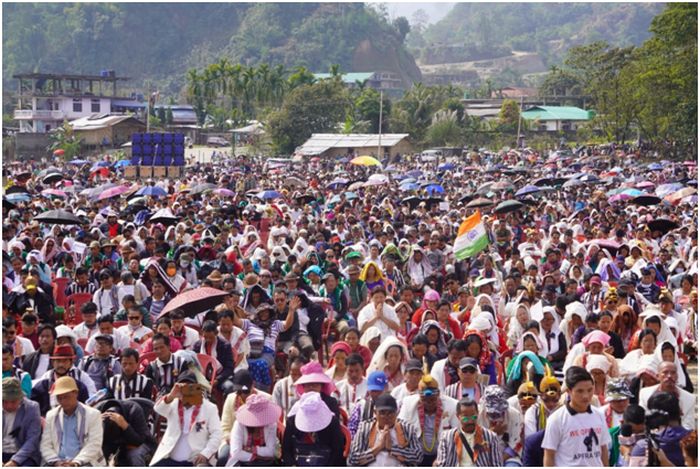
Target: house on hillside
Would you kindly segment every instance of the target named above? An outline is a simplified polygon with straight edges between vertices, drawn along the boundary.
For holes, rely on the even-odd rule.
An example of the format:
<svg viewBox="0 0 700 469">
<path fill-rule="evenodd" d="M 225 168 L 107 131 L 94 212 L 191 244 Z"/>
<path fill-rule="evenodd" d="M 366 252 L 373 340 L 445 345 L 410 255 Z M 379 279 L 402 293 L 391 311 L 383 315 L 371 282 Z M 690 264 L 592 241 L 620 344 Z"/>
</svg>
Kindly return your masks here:
<svg viewBox="0 0 700 469">
<path fill-rule="evenodd" d="M 505 98 L 509 99 L 530 98 L 535 98 L 540 94 L 536 88 L 520 87 L 505 87 L 497 90 L 492 90 L 491 94 L 491 98 Z"/>
<path fill-rule="evenodd" d="M 575 131 L 582 125 L 592 120 L 595 116 L 595 111 L 582 109 L 577 107 L 567 106 L 534 106 L 522 112 L 522 118 L 527 121 L 537 123 L 537 128 L 532 130 L 552 132 L 561 131 Z"/>
<path fill-rule="evenodd" d="M 378 91 L 382 90 L 386 92 L 395 92 L 404 90 L 401 77 L 398 73 L 387 71 L 378 71 L 374 72 L 363 72 L 347 73 L 341 74 L 341 79 L 345 85 L 351 88 L 357 87 L 358 82 L 367 84 L 365 85 Z M 315 73 L 314 76 L 317 80 L 328 79 L 333 76 L 329 73 Z"/>
<path fill-rule="evenodd" d="M 376 156 L 378 148 L 381 144 L 382 153 L 392 155 L 413 153 L 413 146 L 409 139 L 409 134 L 354 134 L 314 134 L 302 145 L 296 149 L 295 153 L 304 156 L 316 156 L 324 158 L 331 158 L 339 156 L 352 155 L 358 156 L 367 155 Z"/>
<path fill-rule="evenodd" d="M 146 124 L 133 116 L 125 115 L 109 115 L 108 114 L 85 117 L 69 122 L 72 127 L 77 138 L 81 140 L 84 145 L 89 146 L 98 146 L 105 143 L 111 146 L 119 146 L 127 142 L 130 142 L 134 133 L 145 132 L 146 128 Z"/>
</svg>

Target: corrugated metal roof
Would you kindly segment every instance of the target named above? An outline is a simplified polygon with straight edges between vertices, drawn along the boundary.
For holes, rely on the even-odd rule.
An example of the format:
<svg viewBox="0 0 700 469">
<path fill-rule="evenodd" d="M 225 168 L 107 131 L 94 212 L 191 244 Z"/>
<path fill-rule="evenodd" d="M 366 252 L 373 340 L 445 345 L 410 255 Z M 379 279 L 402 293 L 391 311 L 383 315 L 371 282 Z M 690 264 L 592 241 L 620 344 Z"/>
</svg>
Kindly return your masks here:
<svg viewBox="0 0 700 469">
<path fill-rule="evenodd" d="M 563 106 L 535 106 L 523 112 L 522 117 L 527 120 L 538 120 L 542 121 L 563 120 L 591 120 L 595 115 L 595 111 L 588 111 L 577 107 Z"/>
<path fill-rule="evenodd" d="M 141 122 L 132 116 L 126 115 L 94 115 L 77 119 L 69 123 L 73 128 L 73 130 L 78 131 L 95 130 L 110 127 L 126 120 L 133 119 L 138 122 Z"/>
<path fill-rule="evenodd" d="M 379 134 L 312 134 L 311 138 L 297 149 L 297 153 L 305 155 L 318 155 L 326 151 L 331 148 L 360 148 L 377 147 L 379 144 Z M 395 145 L 405 138 L 409 137 L 409 134 L 381 134 L 381 143 L 382 147 L 390 147 Z"/>
</svg>

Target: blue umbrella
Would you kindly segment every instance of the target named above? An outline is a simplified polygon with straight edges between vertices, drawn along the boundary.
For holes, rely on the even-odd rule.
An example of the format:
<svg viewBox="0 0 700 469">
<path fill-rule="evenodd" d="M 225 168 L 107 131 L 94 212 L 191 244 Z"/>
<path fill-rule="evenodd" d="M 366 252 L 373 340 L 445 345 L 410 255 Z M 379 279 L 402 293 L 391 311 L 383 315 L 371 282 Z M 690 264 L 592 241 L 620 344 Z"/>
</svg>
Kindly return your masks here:
<svg viewBox="0 0 700 469">
<path fill-rule="evenodd" d="M 340 202 L 340 196 L 338 195 L 336 195 L 332 197 L 328 202 L 329 205 L 332 205 L 337 203 Z"/>
<path fill-rule="evenodd" d="M 283 197 L 282 196 L 282 195 L 278 192 L 274 190 L 265 190 L 256 194 L 256 196 L 260 199 L 266 200 L 270 200 Z"/>
<path fill-rule="evenodd" d="M 414 183 L 403 184 L 399 186 L 399 190 L 402 191 L 411 191 L 418 190 L 420 187 L 417 183 L 413 182 Z"/>
<path fill-rule="evenodd" d="M 27 193 L 23 192 L 19 192 L 17 193 L 13 193 L 5 196 L 5 199 L 12 203 L 21 202 L 27 202 L 31 200 L 33 198 Z"/>
<path fill-rule="evenodd" d="M 358 195 L 354 192 L 345 192 L 346 199 L 349 200 L 357 199 L 358 197 Z"/>
<path fill-rule="evenodd" d="M 517 196 L 522 196 L 533 193 L 539 192 L 542 188 L 534 185 L 526 185 L 520 189 L 514 194 Z"/>
<path fill-rule="evenodd" d="M 658 171 L 663 169 L 663 166 L 659 163 L 652 163 L 648 165 L 648 169 L 654 171 Z"/>
<path fill-rule="evenodd" d="M 444 163 L 438 166 L 438 171 L 441 171 L 452 170 L 456 168 L 456 165 L 453 163 Z"/>
<path fill-rule="evenodd" d="M 410 171 L 409 171 L 405 174 L 407 175 L 414 178 L 420 178 L 423 174 L 423 172 L 419 170 L 412 170 Z"/>
<path fill-rule="evenodd" d="M 139 195 L 157 197 L 163 196 L 167 196 L 169 194 L 165 190 L 157 186 L 145 186 L 137 191 L 136 194 Z"/>
<path fill-rule="evenodd" d="M 152 214 L 149 210 L 144 209 L 144 210 L 139 211 L 136 215 L 135 220 L 136 226 L 140 226 L 146 223 L 150 218 Z"/>
<path fill-rule="evenodd" d="M 348 184 L 349 180 L 345 178 L 336 178 L 328 184 L 327 188 L 335 189 L 344 186 Z"/>
<path fill-rule="evenodd" d="M 444 188 L 441 185 L 437 184 L 432 184 L 427 186 L 426 185 L 425 189 L 428 194 L 432 194 L 437 193 L 441 194 L 445 192 Z"/>
<path fill-rule="evenodd" d="M 114 167 L 117 168 L 129 166 L 131 165 L 131 161 L 129 160 L 120 160 L 114 164 Z"/>
<path fill-rule="evenodd" d="M 76 165 L 82 165 L 90 162 L 87 160 L 80 159 L 70 160 L 69 164 Z"/>
<path fill-rule="evenodd" d="M 401 181 L 400 185 L 402 185 L 410 183 L 415 183 L 418 181 L 414 178 L 409 177 Z"/>
</svg>

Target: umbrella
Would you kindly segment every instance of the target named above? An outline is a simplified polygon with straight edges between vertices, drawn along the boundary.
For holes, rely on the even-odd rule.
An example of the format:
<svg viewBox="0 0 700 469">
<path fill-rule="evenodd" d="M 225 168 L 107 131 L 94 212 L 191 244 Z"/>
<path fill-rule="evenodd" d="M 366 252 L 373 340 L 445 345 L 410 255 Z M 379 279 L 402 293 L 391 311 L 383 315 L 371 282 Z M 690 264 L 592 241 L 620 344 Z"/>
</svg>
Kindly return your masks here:
<svg viewBox="0 0 700 469">
<path fill-rule="evenodd" d="M 191 190 L 191 194 L 199 194 L 216 189 L 217 187 L 215 184 L 211 183 L 204 183 L 193 187 Z"/>
<path fill-rule="evenodd" d="M 421 199 L 421 202 L 425 202 L 428 207 L 439 203 L 444 201 L 443 199 L 435 197 L 427 197 L 429 198 L 425 198 Z"/>
<path fill-rule="evenodd" d="M 103 191 L 98 195 L 97 200 L 103 200 L 118 196 L 130 191 L 131 187 L 121 185 L 120 186 L 116 186 Z"/>
<path fill-rule="evenodd" d="M 620 249 L 620 244 L 613 240 L 605 239 L 596 239 L 589 242 L 589 244 L 593 244 L 598 245 L 601 249 L 605 249 L 609 251 L 611 255 L 615 255 L 615 253 Z"/>
<path fill-rule="evenodd" d="M 639 189 L 648 189 L 656 187 L 656 186 L 657 185 L 650 181 L 645 181 L 638 183 L 635 187 Z"/>
<path fill-rule="evenodd" d="M 14 185 L 5 190 L 5 194 L 8 195 L 18 193 L 30 194 L 29 193 L 28 189 L 24 186 L 16 185 Z"/>
<path fill-rule="evenodd" d="M 698 192 L 696 189 L 691 187 L 686 187 L 670 194 L 663 199 L 671 203 L 675 203 L 686 197 L 690 196 Z"/>
<path fill-rule="evenodd" d="M 127 205 L 132 206 L 141 205 L 145 206 L 146 202 L 146 201 L 145 197 L 135 197 L 133 198 L 127 202 Z"/>
<path fill-rule="evenodd" d="M 263 190 L 256 194 L 256 197 L 263 200 L 272 200 L 277 198 L 281 198 L 284 196 L 278 192 L 274 190 Z"/>
<path fill-rule="evenodd" d="M 347 200 L 353 200 L 358 198 L 358 195 L 354 192 L 352 192 L 348 191 L 350 192 L 345 192 L 345 196 Z"/>
<path fill-rule="evenodd" d="M 134 220 L 137 226 L 141 226 L 145 224 L 149 219 L 151 217 L 151 213 L 148 209 L 144 209 L 139 211 L 136 215 L 135 220 Z"/>
<path fill-rule="evenodd" d="M 365 166 L 381 166 L 381 162 L 375 158 L 370 156 L 360 156 L 351 160 L 350 163 L 354 165 Z"/>
<path fill-rule="evenodd" d="M 557 178 L 553 178 L 552 181 L 550 185 L 555 186 L 561 185 L 565 184 L 569 179 L 567 178 L 559 177 Z"/>
<path fill-rule="evenodd" d="M 307 183 L 301 180 L 300 178 L 291 176 L 293 177 L 285 178 L 284 185 L 288 185 L 294 187 L 302 187 L 306 186 Z"/>
<path fill-rule="evenodd" d="M 67 197 L 67 193 L 61 190 L 55 189 L 46 189 L 41 192 L 44 196 L 66 197 Z"/>
<path fill-rule="evenodd" d="M 618 193 L 608 198 L 608 203 L 612 204 L 616 202 L 619 202 L 628 200 L 632 198 L 633 196 L 626 194 L 622 193 Z"/>
<path fill-rule="evenodd" d="M 348 186 L 348 189 L 353 190 L 357 190 L 361 188 L 365 185 L 365 182 L 363 181 L 358 181 L 354 182 Z"/>
<path fill-rule="evenodd" d="M 399 186 L 399 190 L 404 192 L 417 190 L 420 188 L 419 184 L 415 183 L 409 183 L 407 184 L 403 184 Z"/>
<path fill-rule="evenodd" d="M 54 172 L 56 173 L 50 173 L 45 176 L 41 179 L 44 184 L 51 184 L 55 182 L 59 181 L 63 179 L 63 175 L 58 172 Z"/>
<path fill-rule="evenodd" d="M 571 179 L 564 183 L 562 187 L 567 188 L 578 186 L 584 184 L 584 182 L 578 179 Z"/>
<path fill-rule="evenodd" d="M 507 200 L 502 202 L 494 209 L 494 213 L 502 214 L 511 212 L 516 211 L 520 209 L 525 206 L 522 202 L 515 200 Z"/>
<path fill-rule="evenodd" d="M 156 186 L 144 186 L 135 193 L 138 195 L 156 197 L 166 196 L 169 194 L 165 190 L 160 187 Z"/>
<path fill-rule="evenodd" d="M 659 171 L 663 169 L 663 166 L 659 163 L 652 163 L 648 165 L 648 169 L 652 171 Z"/>
<path fill-rule="evenodd" d="M 495 203 L 489 199 L 483 198 L 478 198 L 473 200 L 466 205 L 467 208 L 478 208 L 491 206 Z"/>
<path fill-rule="evenodd" d="M 514 189 L 514 188 L 513 184 L 507 181 L 499 181 L 497 182 L 491 186 L 491 190 L 496 191 L 505 191 Z"/>
<path fill-rule="evenodd" d="M 477 194 L 483 194 L 487 193 L 491 190 L 491 186 L 495 183 L 493 182 L 488 182 L 479 186 L 476 191 Z"/>
<path fill-rule="evenodd" d="M 349 180 L 344 178 L 336 178 L 328 184 L 327 188 L 335 189 L 348 184 Z"/>
<path fill-rule="evenodd" d="M 177 223 L 180 219 L 180 217 L 173 214 L 169 208 L 164 208 L 157 211 L 150 219 L 150 223 L 161 223 L 165 225 L 169 225 Z"/>
<path fill-rule="evenodd" d="M 431 184 L 423 188 L 429 194 L 442 194 L 446 191 L 444 189 L 441 185 L 437 184 Z"/>
<path fill-rule="evenodd" d="M 644 206 L 648 206 L 655 205 L 661 202 L 662 200 L 661 198 L 651 195 L 641 195 L 631 198 L 630 203 L 637 205 Z"/>
<path fill-rule="evenodd" d="M 109 169 L 106 167 L 98 167 L 93 169 L 92 168 L 91 173 L 90 172 L 91 177 L 98 174 L 101 176 L 105 177 L 109 175 Z"/>
<path fill-rule="evenodd" d="M 543 186 L 552 185 L 552 179 L 550 178 L 542 178 L 535 180 L 533 183 L 533 185 L 538 186 Z"/>
<path fill-rule="evenodd" d="M 596 176 L 591 174 L 587 174 L 578 179 L 585 183 L 593 183 L 598 182 L 601 180 Z"/>
<path fill-rule="evenodd" d="M 12 203 L 23 202 L 28 202 L 33 199 L 32 198 L 30 194 L 25 192 L 18 192 L 6 195 L 5 199 L 10 202 Z"/>
<path fill-rule="evenodd" d="M 415 178 L 420 178 L 423 174 L 424 173 L 420 170 L 411 170 L 406 173 L 406 175 Z"/>
<path fill-rule="evenodd" d="M 467 203 L 474 199 L 474 195 L 472 194 L 466 194 L 459 199 L 459 202 L 466 203 Z"/>
<path fill-rule="evenodd" d="M 666 234 L 670 231 L 679 227 L 678 223 L 668 219 L 660 218 L 661 219 L 656 219 L 646 223 L 651 232 L 658 231 L 662 232 L 662 234 Z"/>
<path fill-rule="evenodd" d="M 401 179 L 400 185 L 411 183 L 415 183 L 418 181 L 414 178 L 410 177 L 405 177 L 402 181 Z"/>
<path fill-rule="evenodd" d="M 89 161 L 88 160 L 78 159 L 74 159 L 69 162 L 69 164 L 76 165 L 81 165 L 89 163 Z"/>
<path fill-rule="evenodd" d="M 418 197 L 414 196 L 410 196 L 403 199 L 402 198 L 401 204 L 405 204 L 408 205 L 412 209 L 418 206 L 418 205 L 421 201 L 422 200 Z"/>
<path fill-rule="evenodd" d="M 118 160 L 114 165 L 115 168 L 119 168 L 129 166 L 131 165 L 131 161 L 129 160 Z"/>
<path fill-rule="evenodd" d="M 528 194 L 540 192 L 541 188 L 537 186 L 533 185 L 526 185 L 520 189 L 514 194 L 517 196 L 523 196 Z"/>
<path fill-rule="evenodd" d="M 34 220 L 48 224 L 58 224 L 69 225 L 82 224 L 82 220 L 74 214 L 64 210 L 49 210 L 38 215 L 34 217 Z"/>
<path fill-rule="evenodd" d="M 664 184 L 657 187 L 655 194 L 659 197 L 664 197 L 686 187 L 680 183 L 671 183 L 669 184 Z"/>
<path fill-rule="evenodd" d="M 236 195 L 235 192 L 225 188 L 218 188 L 214 190 L 213 189 L 213 193 L 220 196 L 229 197 L 233 197 Z"/>
<path fill-rule="evenodd" d="M 310 203 L 310 202 L 315 200 L 314 196 L 310 194 L 302 194 L 304 195 L 300 195 L 295 198 L 299 203 L 306 204 Z"/>
<path fill-rule="evenodd" d="M 379 181 L 383 183 L 387 183 L 389 180 L 388 176 L 384 175 L 386 174 L 381 174 L 377 173 L 379 174 L 372 174 L 368 179 L 368 181 Z"/>
<path fill-rule="evenodd" d="M 645 195 L 643 192 L 637 189 L 631 188 L 627 188 L 622 191 L 621 194 L 624 194 L 629 196 L 633 198 L 634 197 Z"/>
<path fill-rule="evenodd" d="M 167 316 L 171 312 L 177 309 L 182 309 L 185 313 L 187 317 L 195 318 L 198 314 L 214 308 L 223 302 L 224 297 L 229 296 L 228 292 L 214 288 L 208 287 L 200 287 L 183 292 L 179 294 L 165 305 L 159 317 Z"/>
<path fill-rule="evenodd" d="M 443 171 L 452 170 L 456 168 L 456 165 L 453 163 L 444 163 L 438 166 L 438 171 Z"/>
<path fill-rule="evenodd" d="M 64 150 L 59 148 L 59 149 L 54 150 L 53 155 L 58 155 L 56 156 L 64 155 L 65 151 Z"/>
</svg>

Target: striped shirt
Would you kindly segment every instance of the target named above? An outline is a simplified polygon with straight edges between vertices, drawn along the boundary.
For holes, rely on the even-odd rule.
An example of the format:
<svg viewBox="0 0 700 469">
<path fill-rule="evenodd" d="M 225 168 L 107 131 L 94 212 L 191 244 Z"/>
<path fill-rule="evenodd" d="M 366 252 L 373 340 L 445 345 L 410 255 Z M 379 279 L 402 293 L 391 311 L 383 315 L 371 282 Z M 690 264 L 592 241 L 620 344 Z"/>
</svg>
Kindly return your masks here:
<svg viewBox="0 0 700 469">
<path fill-rule="evenodd" d="M 496 434 L 489 430 L 482 427 L 485 450 L 478 451 L 477 458 L 473 465 L 477 467 L 502 467 L 504 463 L 503 458 L 503 453 L 504 449 L 502 441 Z M 459 467 L 461 462 L 458 456 L 455 441 L 459 437 L 458 432 L 461 432 L 461 428 L 454 428 L 441 434 L 438 447 L 437 457 L 434 463 L 434 467 Z M 462 446 L 461 451 L 466 453 L 466 449 Z"/>
<path fill-rule="evenodd" d="M 394 457 L 399 456 L 406 458 L 402 465 L 409 466 L 414 466 L 421 462 L 423 458 L 423 453 L 417 431 L 412 425 L 397 418 L 394 428 L 391 429 L 392 445 L 390 457 L 397 463 L 400 462 Z M 387 455 L 381 452 L 375 457 L 372 452 L 372 444 L 369 440 L 370 433 L 377 424 L 376 417 L 370 420 L 362 422 L 353 438 L 348 460 L 348 466 L 364 466 L 373 465 L 383 454 L 385 461 Z M 401 426 L 407 443 L 405 447 L 400 446 L 396 440 L 396 425 Z"/>
<path fill-rule="evenodd" d="M 145 398 L 149 400 L 153 398 L 153 381 L 145 375 L 137 373 L 129 379 L 122 374 L 118 374 L 110 378 L 107 387 L 114 398 L 120 400 L 135 397 Z"/>
<path fill-rule="evenodd" d="M 95 291 L 97 290 L 97 286 L 93 283 L 89 282 L 84 285 L 81 285 L 76 282 L 73 282 L 66 288 L 65 293 L 67 297 L 74 294 L 83 293 L 88 293 L 94 295 Z"/>
<path fill-rule="evenodd" d="M 166 363 L 161 362 L 159 358 L 150 363 L 146 370 L 146 375 L 152 380 L 154 385 L 158 391 L 158 395 L 169 393 L 183 367 L 183 363 L 181 358 L 172 354 L 171 355 L 170 360 Z"/>
</svg>

